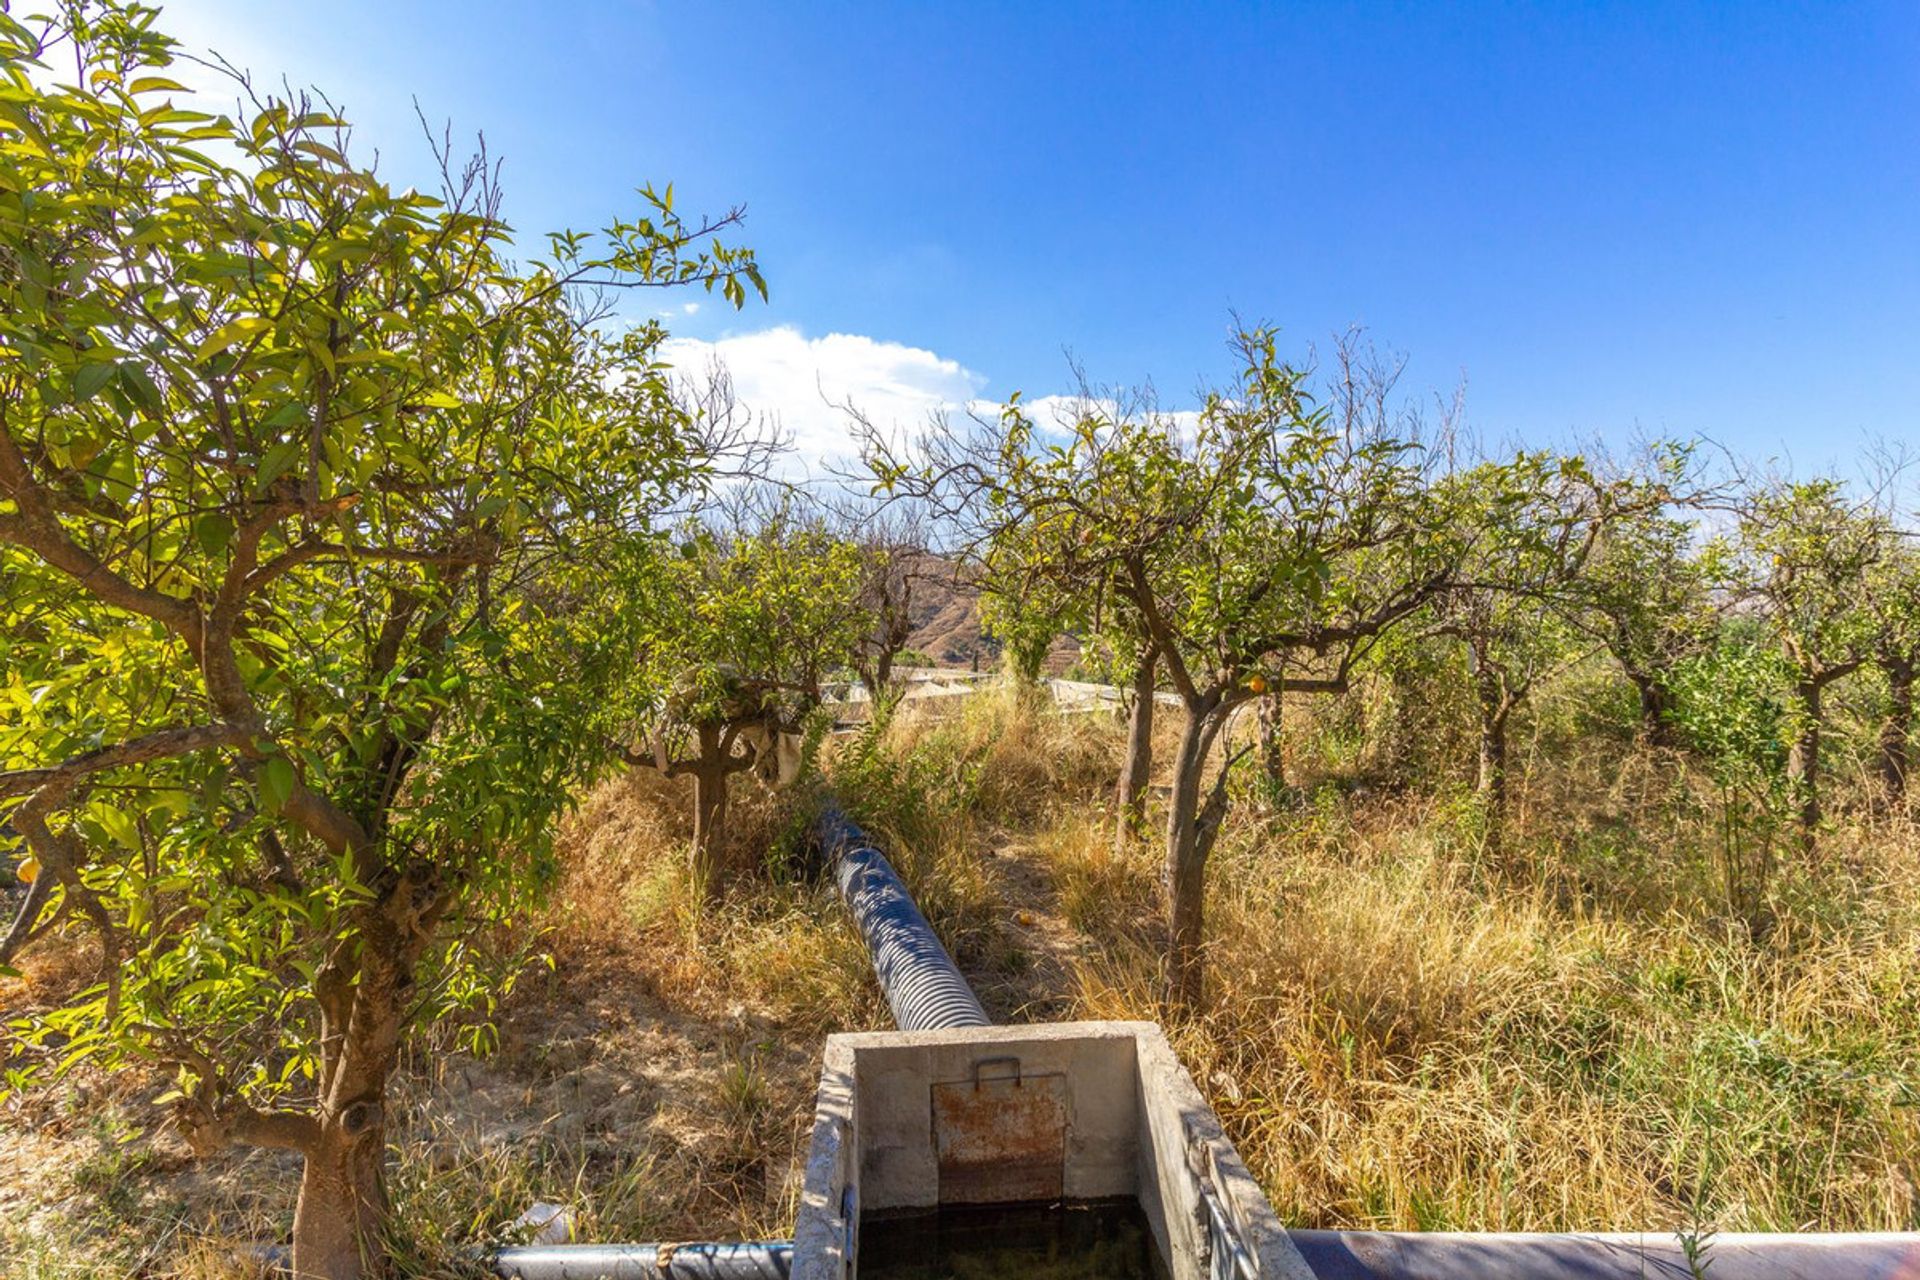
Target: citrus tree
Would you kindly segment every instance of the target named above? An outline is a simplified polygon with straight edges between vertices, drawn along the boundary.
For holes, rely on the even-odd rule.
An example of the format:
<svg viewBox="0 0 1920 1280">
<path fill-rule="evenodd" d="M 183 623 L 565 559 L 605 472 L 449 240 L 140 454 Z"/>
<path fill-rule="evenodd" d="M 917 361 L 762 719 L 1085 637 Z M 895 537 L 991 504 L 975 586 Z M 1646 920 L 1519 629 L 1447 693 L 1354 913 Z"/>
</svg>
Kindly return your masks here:
<svg viewBox="0 0 1920 1280">
<path fill-rule="evenodd" d="M 1920 672 L 1920 547 L 1889 529 L 1884 555 L 1869 571 L 1862 593 L 1871 621 L 1873 659 L 1885 681 L 1886 711 L 1880 731 L 1880 767 L 1884 804 L 1898 807 L 1906 797 L 1912 765 L 1915 681 Z"/>
<path fill-rule="evenodd" d="M 1672 682 L 1676 665 L 1713 643 L 1716 619 L 1711 583 L 1695 550 L 1696 530 L 1673 496 L 1684 483 L 1689 451 L 1671 447 L 1660 450 L 1646 473 L 1623 478 L 1623 500 L 1574 586 L 1579 605 L 1567 616 L 1573 626 L 1605 647 L 1636 692 L 1642 740 L 1657 746 L 1676 746 Z"/>
<path fill-rule="evenodd" d="M 1791 745 L 1802 731 L 1791 694 L 1793 674 L 1790 662 L 1751 619 L 1735 619 L 1722 628 L 1711 643 L 1677 660 L 1671 671 L 1669 718 L 1679 736 L 1705 766 L 1717 799 L 1720 867 L 1727 910 L 1762 932 L 1768 927 L 1767 892 L 1777 860 L 1776 844 L 1780 830 L 1790 823 L 1798 803 L 1788 768 Z"/>
<path fill-rule="evenodd" d="M 1822 816 L 1820 781 L 1825 691 L 1872 660 L 1879 628 L 1865 590 L 1890 550 L 1890 532 L 1883 516 L 1868 504 L 1853 499 L 1838 480 L 1821 479 L 1768 485 L 1749 494 L 1742 503 L 1736 540 L 1715 548 L 1713 562 L 1741 598 L 1760 613 L 1783 657 L 1798 730 L 1787 761 L 1787 774 L 1796 792 L 1803 846 L 1812 847 Z"/>
<path fill-rule="evenodd" d="M 1541 680 L 1584 655 L 1583 637 L 1570 621 L 1579 614 L 1586 572 L 1606 529 L 1630 506 L 1639 490 L 1627 483 L 1606 484 L 1597 479 L 1583 458 L 1524 451 L 1506 462 L 1485 462 L 1449 478 L 1443 487 L 1447 506 L 1462 523 L 1460 543 L 1470 549 L 1458 571 L 1432 601 L 1433 633 L 1454 638 L 1464 652 L 1477 715 L 1478 747 L 1475 790 L 1482 806 L 1489 848 L 1499 850 L 1508 792 L 1508 731 L 1513 716 Z"/>
<path fill-rule="evenodd" d="M 928 456 L 910 466 L 875 446 L 872 462 L 884 483 L 928 495 L 961 528 L 989 578 L 1023 585 L 1005 597 L 1046 601 L 1054 616 L 1072 616 L 1087 632 L 1110 637 L 1124 627 L 1135 655 L 1151 653 L 1188 713 L 1174 764 L 1166 836 L 1169 991 L 1181 1003 L 1198 1004 L 1203 992 L 1205 867 L 1227 807 L 1229 758 L 1210 774 L 1209 763 L 1237 709 L 1279 683 L 1304 691 L 1344 690 L 1354 662 L 1385 629 L 1413 612 L 1447 581 L 1457 554 L 1453 527 L 1437 517 L 1426 483 L 1427 457 L 1413 444 L 1382 431 L 1380 420 L 1330 415 L 1312 404 L 1305 374 L 1280 360 L 1271 330 L 1242 334 L 1240 379 L 1230 393 L 1211 395 L 1195 425 L 1089 398 L 1075 419 L 1058 431 L 1043 430 L 1016 401 L 974 434 L 947 433 L 925 442 Z"/>
<path fill-rule="evenodd" d="M 627 763 L 693 779 L 694 826 L 691 854 L 696 881 L 714 889 L 715 856 L 724 838 L 731 780 L 755 767 L 777 780 L 777 753 L 821 702 L 825 680 L 850 666 L 875 622 L 860 604 L 870 565 L 860 546 L 787 502 L 759 514 L 688 526 L 663 555 L 657 550 L 634 574 L 615 584 L 616 596 L 638 602 L 636 645 L 624 710 Z"/>
<path fill-rule="evenodd" d="M 82 926 L 100 951 L 99 981 L 51 1012 L 10 1025 L 9 1088 L 83 1060 L 169 1069 L 180 1129 L 200 1151 L 238 1144 L 286 1148 L 305 1158 L 292 1244 L 300 1275 L 350 1278 L 378 1265 L 388 1080 L 409 1028 L 490 993 L 468 963 L 467 932 L 512 915 L 548 872 L 547 833 L 571 786 L 606 762 L 603 699 L 623 656 L 556 602 L 578 593 L 599 547 L 632 536 L 699 482 L 705 464 L 698 425 L 675 407 L 655 358 L 659 329 L 604 327 L 606 289 L 704 285 L 738 302 L 759 280 L 752 255 L 714 240 L 725 223 L 684 222 L 667 192 L 599 235 L 556 235 L 539 261 L 512 263 L 489 168 L 452 169 L 441 196 L 394 190 L 348 156 L 345 126 L 321 106 L 251 96 L 235 118 L 184 109 L 151 9 L 77 2 L 32 27 L 0 12 L 0 744 L 0 847 L 31 885 L 0 945 L 0 964 L 47 936 Z"/>
</svg>

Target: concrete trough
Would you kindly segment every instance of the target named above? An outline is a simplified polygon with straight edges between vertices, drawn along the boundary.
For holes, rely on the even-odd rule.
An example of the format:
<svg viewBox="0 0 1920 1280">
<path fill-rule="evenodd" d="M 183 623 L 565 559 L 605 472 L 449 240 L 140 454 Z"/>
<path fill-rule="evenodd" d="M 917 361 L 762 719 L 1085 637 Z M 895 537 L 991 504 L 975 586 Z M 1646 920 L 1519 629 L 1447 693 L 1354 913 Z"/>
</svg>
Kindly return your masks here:
<svg viewBox="0 0 1920 1280">
<path fill-rule="evenodd" d="M 861 1223 L 874 1215 L 947 1206 L 1134 1198 L 1145 1215 L 1161 1259 L 1174 1280 L 1311 1280 L 1312 1275 L 1157 1026 L 1133 1021 L 842 1034 L 829 1037 L 793 1252 L 793 1280 L 841 1280 L 858 1275 Z"/>
</svg>

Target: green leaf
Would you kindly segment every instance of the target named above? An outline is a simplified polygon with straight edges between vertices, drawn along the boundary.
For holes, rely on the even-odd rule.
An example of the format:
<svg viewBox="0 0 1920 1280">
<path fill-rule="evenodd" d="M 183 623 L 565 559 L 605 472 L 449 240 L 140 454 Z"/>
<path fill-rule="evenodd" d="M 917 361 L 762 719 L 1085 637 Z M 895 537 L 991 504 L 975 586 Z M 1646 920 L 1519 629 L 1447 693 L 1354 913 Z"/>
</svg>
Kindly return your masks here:
<svg viewBox="0 0 1920 1280">
<path fill-rule="evenodd" d="M 131 815 L 120 809 L 103 805 L 95 809 L 94 815 L 108 835 L 114 842 L 132 852 L 138 852 L 142 845 L 137 825 Z"/>
<path fill-rule="evenodd" d="M 226 323 L 216 330 L 196 349 L 195 356 L 196 361 L 204 361 L 236 344 L 271 330 L 273 326 L 272 320 L 262 316 L 242 316 Z"/>
<path fill-rule="evenodd" d="M 262 805 L 267 811 L 278 814 L 291 795 L 295 780 L 292 764 L 284 756 L 274 756 L 265 763 L 260 772 L 260 789 Z"/>
<path fill-rule="evenodd" d="M 234 522 L 223 513 L 215 512 L 203 516 L 194 523 L 194 534 L 197 542 L 209 556 L 218 557 L 225 551 L 235 531 Z"/>
<path fill-rule="evenodd" d="M 73 379 L 75 400 L 82 403 L 89 401 L 114 379 L 118 368 L 112 363 L 96 363 L 82 366 Z"/>
<path fill-rule="evenodd" d="M 263 496 L 273 483 L 291 466 L 301 453 L 304 444 L 300 441 L 291 440 L 279 443 L 268 451 L 258 466 L 255 485 L 256 496 Z"/>
<path fill-rule="evenodd" d="M 150 372 L 144 364 L 129 361 L 121 366 L 122 384 L 130 389 L 140 404 L 152 414 L 158 415 L 164 408 L 164 399 Z"/>
</svg>

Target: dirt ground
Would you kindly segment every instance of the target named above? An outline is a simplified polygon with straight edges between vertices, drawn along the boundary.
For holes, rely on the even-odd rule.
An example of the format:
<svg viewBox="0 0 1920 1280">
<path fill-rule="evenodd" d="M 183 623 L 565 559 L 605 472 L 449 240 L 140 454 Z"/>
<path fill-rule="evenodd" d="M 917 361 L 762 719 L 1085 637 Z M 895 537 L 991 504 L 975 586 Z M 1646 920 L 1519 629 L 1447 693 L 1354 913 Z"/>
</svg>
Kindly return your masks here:
<svg viewBox="0 0 1920 1280">
<path fill-rule="evenodd" d="M 681 833 L 675 798 L 647 780 L 606 788 L 589 801 L 562 846 L 570 865 L 545 945 L 552 964 L 532 967 L 498 1010 L 499 1049 L 483 1057 L 421 1044 L 409 1055 L 396 1086 L 392 1193 L 414 1236 L 395 1248 L 427 1268 L 465 1241 L 508 1239 L 511 1221 L 536 1201 L 567 1205 L 580 1239 L 776 1238 L 790 1230 L 824 1034 L 889 1025 L 857 939 L 827 885 L 792 884 L 731 914 L 748 917 L 729 934 L 698 941 L 659 859 Z M 168 1087 L 161 1074 L 80 1072 L 57 1086 L 7 1100 L 0 1118 L 0 1273 L 11 1277 L 248 1275 L 247 1242 L 285 1240 L 298 1181 L 298 1159 L 280 1152 L 236 1152 L 196 1160 L 152 1100 Z M 1008 844 L 986 860 L 998 896 L 992 962 L 970 974 L 997 1020 L 1046 1020 L 1066 1013 L 1071 958 L 1085 942 L 1061 918 L 1044 868 Z M 26 980 L 0 989 L 0 1003 L 14 1016 L 90 978 L 89 950 L 82 944 L 27 957 Z M 755 957 L 826 953 L 827 978 L 799 978 Z"/>
</svg>

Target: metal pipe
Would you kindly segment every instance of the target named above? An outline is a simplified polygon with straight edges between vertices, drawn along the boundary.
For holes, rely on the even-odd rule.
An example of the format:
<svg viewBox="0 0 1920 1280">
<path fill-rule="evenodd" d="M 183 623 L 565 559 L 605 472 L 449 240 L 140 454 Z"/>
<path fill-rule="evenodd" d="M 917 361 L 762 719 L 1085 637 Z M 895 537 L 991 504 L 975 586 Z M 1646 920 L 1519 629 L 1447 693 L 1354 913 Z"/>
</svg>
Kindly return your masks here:
<svg viewBox="0 0 1920 1280">
<path fill-rule="evenodd" d="M 732 1243 L 641 1244 L 524 1246 L 499 1249 L 488 1260 L 494 1274 L 506 1280 L 786 1280 L 790 1273 L 793 1250 L 790 1240 Z"/>
<path fill-rule="evenodd" d="M 587 1244 L 512 1246 L 468 1256 L 505 1280 L 786 1280 L 790 1273 L 793 1249 L 791 1240 L 729 1243 Z M 292 1248 L 277 1244 L 254 1249 L 253 1257 L 273 1272 L 292 1272 Z"/>
<path fill-rule="evenodd" d="M 887 859 L 837 807 L 829 807 L 820 818 L 819 830 L 838 888 L 868 946 L 877 978 L 899 1029 L 905 1031 L 993 1025 L 977 998 Z"/>
<path fill-rule="evenodd" d="M 1673 1233 L 1442 1233 L 1291 1230 L 1287 1232 L 1318 1280 L 1545 1280 L 1564 1276 L 1573 1280 L 1684 1280 L 1705 1274 L 1713 1280 L 1913 1280 L 1920 1275 L 1920 1234 L 1872 1233 L 1770 1233 L 1701 1235 L 1690 1259 L 1682 1237 Z"/>
</svg>

